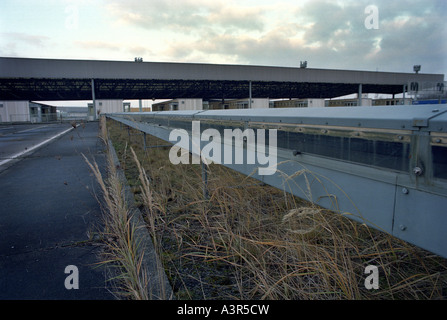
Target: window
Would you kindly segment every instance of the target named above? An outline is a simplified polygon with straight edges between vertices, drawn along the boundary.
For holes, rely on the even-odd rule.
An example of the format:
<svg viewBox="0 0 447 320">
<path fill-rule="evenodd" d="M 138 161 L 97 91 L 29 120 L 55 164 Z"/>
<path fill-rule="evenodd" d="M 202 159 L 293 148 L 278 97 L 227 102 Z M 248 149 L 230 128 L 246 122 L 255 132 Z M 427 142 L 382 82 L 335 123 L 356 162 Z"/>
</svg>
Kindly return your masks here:
<svg viewBox="0 0 447 320">
<path fill-rule="evenodd" d="M 447 148 L 442 146 L 432 146 L 433 163 L 434 175 L 437 178 L 447 179 Z"/>
<path fill-rule="evenodd" d="M 282 131 L 278 131 L 278 147 L 281 148 L 298 150 L 302 152 L 337 159 L 383 168 L 406 172 L 409 170 L 410 147 L 409 143 L 404 143 L 388 141 L 372 140 L 350 137 L 342 137 L 310 134 Z M 445 175 L 446 164 L 443 156 L 446 156 L 447 147 L 443 152 L 437 150 L 439 166 L 439 175 Z"/>
</svg>

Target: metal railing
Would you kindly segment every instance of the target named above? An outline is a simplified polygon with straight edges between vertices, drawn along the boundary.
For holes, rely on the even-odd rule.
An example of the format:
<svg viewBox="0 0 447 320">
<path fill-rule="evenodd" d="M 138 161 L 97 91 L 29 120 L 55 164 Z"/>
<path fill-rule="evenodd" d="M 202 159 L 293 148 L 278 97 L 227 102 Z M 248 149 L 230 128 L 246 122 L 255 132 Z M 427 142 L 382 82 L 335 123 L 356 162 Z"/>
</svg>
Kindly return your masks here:
<svg viewBox="0 0 447 320">
<path fill-rule="evenodd" d="M 447 239 L 445 232 L 447 225 L 447 141 L 447 105 L 430 106 L 408 106 L 319 109 L 298 108 L 288 109 L 188 111 L 108 114 L 109 118 L 174 144 L 169 135 L 176 129 L 187 133 L 191 138 L 193 121 L 200 122 L 199 150 L 190 140 L 181 147 L 197 155 L 211 142 L 202 136 L 206 129 L 213 129 L 215 134 L 223 134 L 226 129 L 275 129 L 277 136 L 277 161 L 276 172 L 271 175 L 258 175 L 259 163 L 221 163 L 226 166 L 268 184 L 380 230 L 447 258 Z M 223 154 L 229 142 L 234 149 L 237 143 L 222 139 L 217 150 Z M 243 142 L 243 151 L 248 152 L 247 146 Z"/>
<path fill-rule="evenodd" d="M 22 122 L 41 123 L 54 122 L 73 121 L 75 120 L 80 121 L 87 121 L 89 116 L 85 113 L 47 113 L 39 115 L 29 114 L 10 114 L 7 122 Z M 4 120 L 1 121 L 5 122 Z"/>
</svg>

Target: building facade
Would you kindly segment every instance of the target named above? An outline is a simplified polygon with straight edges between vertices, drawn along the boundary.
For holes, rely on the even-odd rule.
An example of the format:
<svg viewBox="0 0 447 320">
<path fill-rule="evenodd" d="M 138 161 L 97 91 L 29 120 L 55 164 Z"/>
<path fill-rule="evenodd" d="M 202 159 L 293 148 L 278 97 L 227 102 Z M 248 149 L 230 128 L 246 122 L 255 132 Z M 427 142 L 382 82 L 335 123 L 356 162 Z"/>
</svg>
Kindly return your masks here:
<svg viewBox="0 0 447 320">
<path fill-rule="evenodd" d="M 374 106 L 401 105 L 412 105 L 413 103 L 413 99 L 411 98 L 392 98 L 388 99 L 375 99 L 372 101 L 372 105 Z"/>
<path fill-rule="evenodd" d="M 0 122 L 30 122 L 35 123 L 53 121 L 57 120 L 57 108 L 53 106 L 32 102 L 26 101 L 0 101 Z"/>
<path fill-rule="evenodd" d="M 88 103 L 88 120 L 94 120 L 98 117 L 97 116 L 103 113 L 111 113 L 124 112 L 125 110 L 126 105 L 123 101 L 122 99 L 105 100 L 99 99 L 95 101 L 96 103 L 96 116 L 95 113 L 95 109 L 93 105 L 93 103 Z"/>
<path fill-rule="evenodd" d="M 287 100 L 277 100 L 273 102 L 274 106 L 274 108 L 293 108 L 312 107 L 310 108 L 317 107 L 325 107 L 325 99 L 289 99 Z"/>
<path fill-rule="evenodd" d="M 250 103 L 249 98 L 246 99 L 234 99 L 216 100 L 212 100 L 204 102 L 204 110 L 233 109 L 246 109 L 251 108 L 255 109 L 264 108 L 273 108 L 275 103 L 267 98 L 252 98 Z"/>
<path fill-rule="evenodd" d="M 203 110 L 203 103 L 202 99 L 188 99 L 184 98 L 186 99 L 175 99 L 161 102 L 153 104 L 152 107 L 152 111 L 165 111 L 188 110 Z"/>
<path fill-rule="evenodd" d="M 326 107 L 351 107 L 358 106 L 359 104 L 359 99 L 357 98 L 352 98 L 350 99 L 338 99 L 326 100 Z M 370 98 L 361 98 L 361 106 L 372 106 L 372 99 Z"/>
</svg>

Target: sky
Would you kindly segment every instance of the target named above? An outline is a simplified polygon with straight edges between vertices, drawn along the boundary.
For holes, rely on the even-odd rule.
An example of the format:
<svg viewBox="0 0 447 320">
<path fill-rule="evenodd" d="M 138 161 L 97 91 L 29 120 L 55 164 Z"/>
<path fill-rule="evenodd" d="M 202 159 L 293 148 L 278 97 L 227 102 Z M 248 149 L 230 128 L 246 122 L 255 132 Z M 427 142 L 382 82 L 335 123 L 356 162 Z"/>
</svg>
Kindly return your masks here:
<svg viewBox="0 0 447 320">
<path fill-rule="evenodd" d="M 91 0 L 0 0 L 0 57 L 15 57 L 111 60 L 133 61 L 135 57 L 142 57 L 144 61 L 237 64 L 298 67 L 301 61 L 307 61 L 308 68 L 401 72 L 413 72 L 413 65 L 422 65 L 421 73 L 436 73 L 447 74 L 447 0 L 345 0 L 341 1 L 309 0 Z"/>
</svg>

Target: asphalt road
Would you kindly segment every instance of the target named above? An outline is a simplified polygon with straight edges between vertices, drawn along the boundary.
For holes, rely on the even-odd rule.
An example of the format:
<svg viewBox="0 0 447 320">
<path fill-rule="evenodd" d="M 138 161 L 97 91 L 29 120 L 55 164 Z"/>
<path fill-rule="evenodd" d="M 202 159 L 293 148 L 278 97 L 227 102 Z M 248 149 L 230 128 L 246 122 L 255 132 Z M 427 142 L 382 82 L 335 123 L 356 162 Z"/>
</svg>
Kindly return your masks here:
<svg viewBox="0 0 447 320">
<path fill-rule="evenodd" d="M 10 125 L 0 125 L 0 171 L 5 169 L 8 165 L 14 163 L 14 159 L 22 157 L 27 153 L 34 148 L 46 143 L 50 139 L 74 127 L 71 124 L 65 123 L 56 124 L 32 124 Z"/>
<path fill-rule="evenodd" d="M 0 174 L 0 300 L 22 300 L 26 299 L 51 300 L 102 300 L 115 299 L 108 288 L 107 276 L 103 267 L 98 265 L 100 248 L 90 235 L 100 227 L 101 221 L 100 206 L 95 196 L 99 193 L 99 189 L 81 154 L 85 154 L 88 158 L 96 161 L 102 168 L 105 160 L 104 147 L 98 137 L 98 122 L 82 125 L 66 133 L 34 151 L 21 156 L 19 160 L 6 164 L 6 168 Z M 70 128 L 70 124 L 0 127 L 0 148 L 3 160 Z M 77 272 L 66 271 L 66 266 L 76 266 Z M 72 284 L 73 289 L 67 289 L 66 283 Z M 78 290 L 73 284 L 78 283 Z"/>
</svg>

